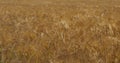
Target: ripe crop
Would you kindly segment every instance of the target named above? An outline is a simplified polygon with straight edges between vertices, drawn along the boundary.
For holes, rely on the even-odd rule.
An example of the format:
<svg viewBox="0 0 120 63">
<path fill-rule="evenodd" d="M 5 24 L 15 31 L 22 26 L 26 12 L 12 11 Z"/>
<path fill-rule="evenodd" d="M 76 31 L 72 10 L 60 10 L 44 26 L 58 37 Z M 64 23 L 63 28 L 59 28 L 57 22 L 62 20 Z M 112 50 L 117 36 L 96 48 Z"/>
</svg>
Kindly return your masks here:
<svg viewBox="0 0 120 63">
<path fill-rule="evenodd" d="M 1 59 L 0 57 L 1 62 L 0 63 L 120 63 L 120 10 L 119 3 L 115 2 L 117 3 L 113 5 L 109 5 L 113 3 L 109 3 L 108 5 L 105 5 L 105 2 L 102 2 L 102 6 L 101 3 L 95 3 L 93 4 L 92 2 L 88 3 L 83 1 L 80 2 L 76 0 L 72 2 L 72 0 L 68 3 L 66 0 L 58 1 L 50 0 L 52 1 L 45 1 L 44 3 L 40 3 L 38 1 L 34 1 L 30 0 L 31 1 L 23 0 L 19 1 L 15 0 L 11 0 L 11 2 L 8 1 L 7 3 L 1 0 L 0 7 L 0 53 Z M 54 2 L 56 3 L 51 3 Z"/>
</svg>

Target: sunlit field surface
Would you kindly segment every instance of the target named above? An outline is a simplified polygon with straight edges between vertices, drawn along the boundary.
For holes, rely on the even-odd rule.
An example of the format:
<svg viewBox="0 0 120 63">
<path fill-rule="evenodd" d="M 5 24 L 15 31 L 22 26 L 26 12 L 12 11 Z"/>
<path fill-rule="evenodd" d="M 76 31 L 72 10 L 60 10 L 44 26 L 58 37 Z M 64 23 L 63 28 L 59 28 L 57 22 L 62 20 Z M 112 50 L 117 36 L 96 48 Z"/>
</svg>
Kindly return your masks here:
<svg viewBox="0 0 120 63">
<path fill-rule="evenodd" d="M 101 1 L 93 0 L 88 0 L 90 1 L 84 0 L 34 0 L 0 0 L 0 57 L 0 63 L 120 63 L 120 1 L 118 0 L 99 0 Z"/>
</svg>

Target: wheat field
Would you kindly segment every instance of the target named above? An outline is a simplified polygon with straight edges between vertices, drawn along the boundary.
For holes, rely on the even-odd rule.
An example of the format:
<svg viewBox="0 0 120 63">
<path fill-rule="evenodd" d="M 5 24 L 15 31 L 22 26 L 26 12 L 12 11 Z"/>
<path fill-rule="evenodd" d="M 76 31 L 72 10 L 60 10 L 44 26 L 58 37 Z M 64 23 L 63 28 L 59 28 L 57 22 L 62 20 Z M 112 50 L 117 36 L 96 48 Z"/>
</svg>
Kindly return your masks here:
<svg viewBox="0 0 120 63">
<path fill-rule="evenodd" d="M 0 63 L 120 63 L 120 1 L 118 0 L 99 0 L 101 1 L 95 0 L 88 0 L 90 1 L 84 0 L 33 0 L 8 0 L 10 1 L 4 0 L 0 0 Z"/>
</svg>

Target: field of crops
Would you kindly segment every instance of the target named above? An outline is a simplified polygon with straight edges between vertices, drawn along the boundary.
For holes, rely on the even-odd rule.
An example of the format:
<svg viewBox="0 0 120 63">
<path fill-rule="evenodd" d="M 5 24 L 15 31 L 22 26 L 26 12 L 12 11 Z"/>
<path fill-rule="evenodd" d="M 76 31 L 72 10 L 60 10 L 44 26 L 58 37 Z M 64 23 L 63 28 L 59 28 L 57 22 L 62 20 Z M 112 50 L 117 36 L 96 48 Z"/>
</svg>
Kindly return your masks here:
<svg viewBox="0 0 120 63">
<path fill-rule="evenodd" d="M 93 0 L 88 0 L 90 1 L 84 0 L 43 0 L 45 1 L 39 0 L 8 0 L 10 1 L 4 0 L 0 0 L 0 57 L 0 63 L 120 63 L 120 5 L 120 1 L 116 0 L 99 0 L 101 1 Z"/>
</svg>

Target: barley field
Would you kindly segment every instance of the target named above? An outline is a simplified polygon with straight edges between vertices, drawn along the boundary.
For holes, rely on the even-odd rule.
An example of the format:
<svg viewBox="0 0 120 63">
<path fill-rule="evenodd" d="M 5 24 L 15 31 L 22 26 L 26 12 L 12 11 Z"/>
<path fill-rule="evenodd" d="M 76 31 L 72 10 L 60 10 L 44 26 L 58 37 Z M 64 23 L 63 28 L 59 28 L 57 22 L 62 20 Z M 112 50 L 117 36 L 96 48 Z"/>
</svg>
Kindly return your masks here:
<svg viewBox="0 0 120 63">
<path fill-rule="evenodd" d="M 0 63 L 120 63 L 120 1 L 118 0 L 66 0 L 0 0 Z"/>
</svg>

